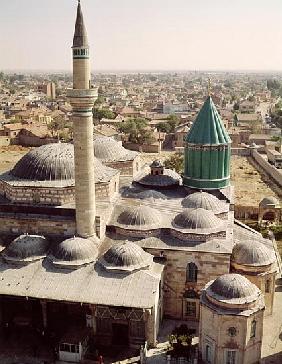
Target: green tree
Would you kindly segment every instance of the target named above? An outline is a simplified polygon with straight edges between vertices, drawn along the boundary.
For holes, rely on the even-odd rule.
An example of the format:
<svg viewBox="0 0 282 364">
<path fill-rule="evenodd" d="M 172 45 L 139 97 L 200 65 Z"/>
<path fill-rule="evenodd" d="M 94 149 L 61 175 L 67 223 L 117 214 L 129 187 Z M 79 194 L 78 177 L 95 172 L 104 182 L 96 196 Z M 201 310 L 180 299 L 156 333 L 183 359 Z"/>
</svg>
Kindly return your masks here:
<svg viewBox="0 0 282 364">
<path fill-rule="evenodd" d="M 176 153 L 172 155 L 169 158 L 164 161 L 164 165 L 166 168 L 175 170 L 178 173 L 183 173 L 184 169 L 184 156 L 185 155 Z"/>
<path fill-rule="evenodd" d="M 60 137 L 60 133 L 64 132 L 66 130 L 64 130 L 67 126 L 67 124 L 64 118 L 60 117 L 56 117 L 58 118 L 54 118 L 48 125 L 48 129 L 50 130 L 52 137 L 56 137 L 59 139 Z"/>
<path fill-rule="evenodd" d="M 109 119 L 115 119 L 116 115 L 111 110 L 107 109 L 102 109 L 94 108 L 93 111 L 93 118 L 99 121 L 104 118 Z"/>
<path fill-rule="evenodd" d="M 118 128 L 119 132 L 123 133 L 127 135 L 128 135 L 128 140 L 133 143 L 136 143 L 140 145 L 143 144 L 150 144 L 154 139 L 152 133 L 152 132 L 149 128 L 148 124 L 148 120 L 147 120 L 143 118 L 131 118 L 126 121 L 119 124 Z"/>
<path fill-rule="evenodd" d="M 159 132 L 169 133 L 170 131 L 170 126 L 168 122 L 161 122 L 157 124 L 156 127 Z"/>
</svg>

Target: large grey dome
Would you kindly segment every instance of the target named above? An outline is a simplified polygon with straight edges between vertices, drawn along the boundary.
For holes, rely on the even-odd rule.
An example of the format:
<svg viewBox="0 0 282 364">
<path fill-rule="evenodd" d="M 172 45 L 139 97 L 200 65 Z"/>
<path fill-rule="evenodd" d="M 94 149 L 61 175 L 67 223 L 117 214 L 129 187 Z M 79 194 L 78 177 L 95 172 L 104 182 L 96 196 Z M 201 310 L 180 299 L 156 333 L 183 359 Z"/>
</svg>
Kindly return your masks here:
<svg viewBox="0 0 282 364">
<path fill-rule="evenodd" d="M 37 181 L 46 181 L 67 180 L 74 181 L 75 176 L 74 171 L 74 148 L 73 144 L 65 143 L 54 143 L 50 144 L 44 145 L 29 152 L 23 157 L 17 163 L 10 173 L 14 176 L 21 179 Z M 119 173 L 115 169 L 105 166 L 96 158 L 94 158 L 94 162 L 95 182 L 98 183 L 102 181 L 109 181 L 113 175 Z"/>
<path fill-rule="evenodd" d="M 200 191 L 201 192 L 196 192 L 189 195 L 185 198 L 182 201 L 182 206 L 186 208 L 202 208 L 206 210 L 212 211 L 215 213 L 220 213 L 228 211 L 228 205 L 225 204 L 212 194 L 206 192 Z"/>
<path fill-rule="evenodd" d="M 121 244 L 113 245 L 104 255 L 100 261 L 103 266 L 108 270 L 128 271 L 128 272 L 137 270 L 148 267 L 152 264 L 153 260 L 153 256 L 145 251 L 139 246 L 134 243 L 130 242 L 125 242 Z"/>
<path fill-rule="evenodd" d="M 224 274 L 212 282 L 207 285 L 207 295 L 217 300 L 217 301 L 228 302 L 236 304 L 242 304 L 254 301 L 258 298 L 260 294 L 260 290 L 252 283 L 245 277 L 239 274 Z"/>
<path fill-rule="evenodd" d="M 223 221 L 215 216 L 213 212 L 206 210 L 202 208 L 196 209 L 186 209 L 174 218 L 173 223 L 176 227 L 187 229 L 203 230 L 220 228 L 223 224 Z"/>
<path fill-rule="evenodd" d="M 141 192 L 140 192 L 136 194 L 136 198 L 143 199 L 157 199 L 166 200 L 167 198 L 164 194 L 158 191 L 152 190 L 146 190 Z"/>
<path fill-rule="evenodd" d="M 142 205 L 138 205 L 140 206 L 131 206 L 127 207 L 124 211 L 121 212 L 117 219 L 117 222 L 122 225 L 131 226 L 137 226 L 135 227 L 141 226 L 145 227 L 145 226 L 157 228 L 159 225 L 161 221 L 161 219 L 160 215 L 158 211 L 150 207 Z"/>
<path fill-rule="evenodd" d="M 259 204 L 260 207 L 265 207 L 263 208 L 272 207 L 278 207 L 280 204 L 278 199 L 272 196 L 267 197 L 263 198 Z"/>
<path fill-rule="evenodd" d="M 40 181 L 51 180 L 67 180 L 74 179 L 74 152 L 73 145 L 65 143 L 55 143 L 41 146 L 32 150 L 22 157 L 11 171 L 10 173 L 14 176 L 23 179 Z"/>
<path fill-rule="evenodd" d="M 91 240 L 78 237 L 74 237 L 63 241 L 54 248 L 50 257 L 54 264 L 60 266 L 81 266 L 93 262 L 97 259 L 98 254 L 97 241 L 93 241 Z"/>
<path fill-rule="evenodd" d="M 94 137 L 94 153 L 95 157 L 96 157 L 102 161 L 106 162 L 125 161 L 134 160 L 138 153 L 133 151 L 128 150 L 123 147 L 121 143 L 117 141 L 110 137 Z"/>
<path fill-rule="evenodd" d="M 9 261 L 20 262 L 28 262 L 38 260 L 44 258 L 47 254 L 49 244 L 47 240 L 43 236 L 31 235 L 21 235 L 10 243 L 7 248 L 6 247 L 2 253 L 5 260 Z"/>
<path fill-rule="evenodd" d="M 276 261 L 275 256 L 271 250 L 261 243 L 256 241 L 246 241 L 244 242 L 237 243 L 234 247 L 232 252 L 231 261 L 235 263 L 240 265 L 253 266 L 265 266 L 273 264 Z"/>
</svg>

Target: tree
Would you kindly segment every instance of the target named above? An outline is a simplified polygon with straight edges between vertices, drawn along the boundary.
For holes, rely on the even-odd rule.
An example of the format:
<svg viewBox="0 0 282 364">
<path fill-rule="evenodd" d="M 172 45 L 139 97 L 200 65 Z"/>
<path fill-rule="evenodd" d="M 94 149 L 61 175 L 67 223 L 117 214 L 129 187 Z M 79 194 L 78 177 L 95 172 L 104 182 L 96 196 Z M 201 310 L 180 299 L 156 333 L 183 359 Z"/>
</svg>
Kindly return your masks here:
<svg viewBox="0 0 282 364">
<path fill-rule="evenodd" d="M 59 140 L 60 136 L 60 133 L 62 133 L 66 127 L 66 121 L 65 119 L 61 117 L 56 117 L 58 118 L 54 118 L 48 125 L 48 129 L 50 130 L 52 137 L 57 137 Z"/>
<path fill-rule="evenodd" d="M 159 132 L 169 133 L 170 131 L 170 126 L 168 122 L 161 122 L 157 124 L 156 127 Z"/>
<path fill-rule="evenodd" d="M 126 121 L 119 124 L 118 128 L 119 132 L 123 133 L 127 135 L 128 135 L 128 139 L 130 142 L 140 144 L 138 145 L 145 144 L 150 144 L 154 139 L 152 133 L 152 132 L 149 128 L 148 124 L 148 120 L 147 120 L 143 118 L 131 118 Z"/>
<path fill-rule="evenodd" d="M 94 108 L 93 111 L 93 118 L 100 121 L 100 120 L 104 118 L 109 119 L 115 119 L 116 115 L 111 110 L 107 109 L 102 109 Z"/>
<path fill-rule="evenodd" d="M 178 173 L 182 173 L 184 169 L 184 156 L 185 155 L 176 153 L 172 155 L 169 158 L 164 161 L 164 165 L 166 168 L 175 170 Z"/>
</svg>

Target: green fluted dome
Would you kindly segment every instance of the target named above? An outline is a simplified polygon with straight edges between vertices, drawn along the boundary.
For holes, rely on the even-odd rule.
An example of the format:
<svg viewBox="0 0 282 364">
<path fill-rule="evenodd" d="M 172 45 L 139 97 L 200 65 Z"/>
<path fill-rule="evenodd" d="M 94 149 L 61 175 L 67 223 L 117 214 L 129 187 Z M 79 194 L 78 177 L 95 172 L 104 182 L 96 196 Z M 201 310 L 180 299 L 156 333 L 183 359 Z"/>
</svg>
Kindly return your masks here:
<svg viewBox="0 0 282 364">
<path fill-rule="evenodd" d="M 213 102 L 211 97 L 209 96 L 205 102 L 191 128 L 186 137 L 186 142 L 196 144 L 218 145 L 231 143 L 231 140 L 227 132 L 224 127 L 219 114 Z"/>
<path fill-rule="evenodd" d="M 184 172 L 183 185 L 191 188 L 202 189 L 220 189 L 228 186 L 230 182 L 230 167 L 231 145 L 231 140 L 227 132 L 224 127 L 219 114 L 210 96 L 209 95 L 186 137 L 185 152 L 185 168 Z"/>
</svg>

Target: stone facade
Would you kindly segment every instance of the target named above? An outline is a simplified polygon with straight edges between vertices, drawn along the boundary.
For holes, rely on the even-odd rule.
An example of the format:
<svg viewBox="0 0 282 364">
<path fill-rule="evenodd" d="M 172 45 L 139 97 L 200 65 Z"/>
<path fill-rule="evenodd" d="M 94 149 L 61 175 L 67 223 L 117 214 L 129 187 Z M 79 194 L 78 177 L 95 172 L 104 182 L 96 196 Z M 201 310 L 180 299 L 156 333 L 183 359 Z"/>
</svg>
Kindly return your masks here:
<svg viewBox="0 0 282 364">
<path fill-rule="evenodd" d="M 163 252 L 166 262 L 164 272 L 164 316 L 170 318 L 197 321 L 199 320 L 199 297 L 202 289 L 209 280 L 217 278 L 218 276 L 229 272 L 230 268 L 230 255 L 226 254 L 220 254 L 204 252 L 200 252 L 181 250 L 174 250 L 170 249 Z M 190 262 L 195 263 L 198 269 L 196 281 L 188 281 L 187 276 L 187 266 Z M 187 302 L 196 302 L 196 314 L 192 316 L 187 315 Z M 160 256 L 161 250 L 146 248 L 146 251 L 155 256 Z"/>
<path fill-rule="evenodd" d="M 133 160 L 121 161 L 103 162 L 106 166 L 119 170 L 121 174 L 121 176 L 135 176 L 141 169 L 141 158 L 138 156 L 136 156 Z"/>
</svg>

